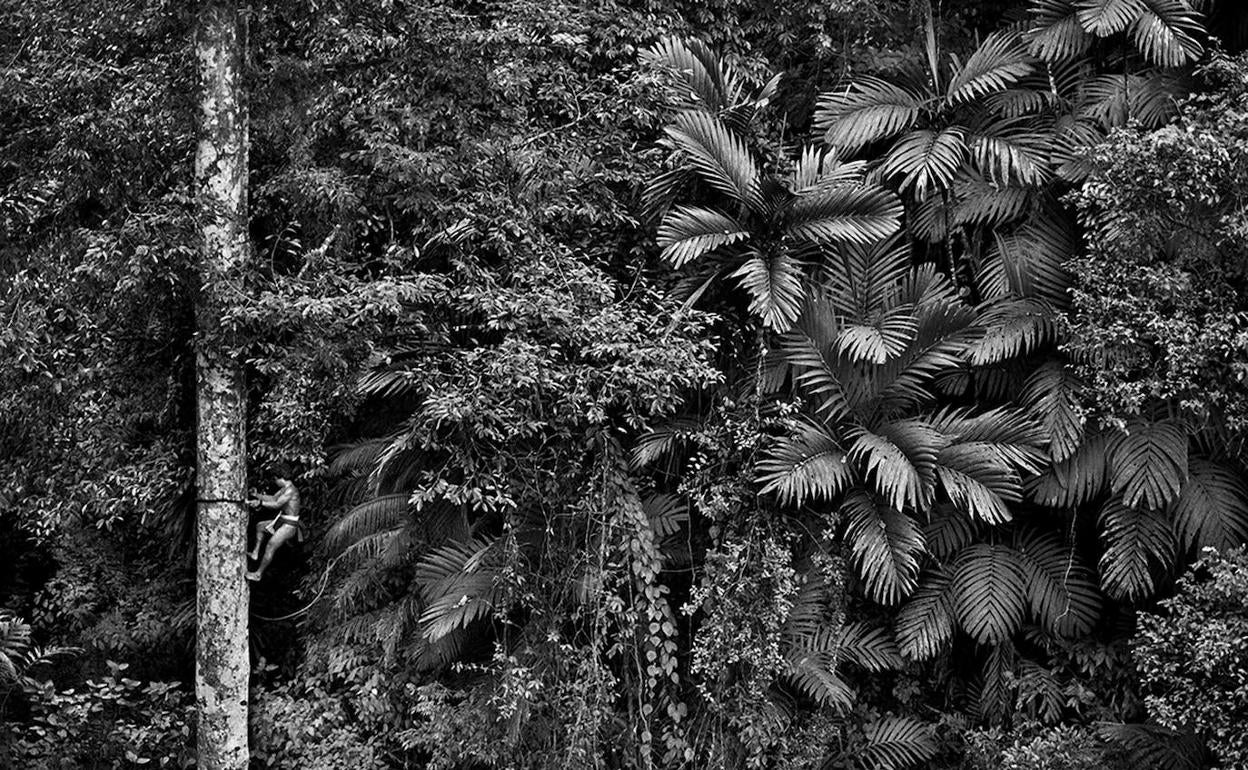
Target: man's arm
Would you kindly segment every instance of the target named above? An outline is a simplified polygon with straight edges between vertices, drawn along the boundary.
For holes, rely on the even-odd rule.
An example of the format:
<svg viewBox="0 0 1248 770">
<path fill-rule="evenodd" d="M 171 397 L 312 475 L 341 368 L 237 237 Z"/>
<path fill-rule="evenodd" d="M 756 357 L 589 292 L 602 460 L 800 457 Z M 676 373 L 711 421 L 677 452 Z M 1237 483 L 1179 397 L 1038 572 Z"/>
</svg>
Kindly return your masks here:
<svg viewBox="0 0 1248 770">
<path fill-rule="evenodd" d="M 291 489 L 285 489 L 276 495 L 264 495 L 258 493 L 254 494 L 254 499 L 261 507 L 269 509 L 283 509 L 293 498 L 294 494 Z"/>
</svg>

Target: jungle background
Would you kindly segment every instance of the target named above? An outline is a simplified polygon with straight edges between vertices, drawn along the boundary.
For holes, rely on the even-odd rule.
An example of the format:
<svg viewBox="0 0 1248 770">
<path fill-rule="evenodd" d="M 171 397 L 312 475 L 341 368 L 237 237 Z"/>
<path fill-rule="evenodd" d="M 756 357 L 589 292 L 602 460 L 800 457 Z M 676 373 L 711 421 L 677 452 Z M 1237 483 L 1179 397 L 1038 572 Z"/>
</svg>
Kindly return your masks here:
<svg viewBox="0 0 1248 770">
<path fill-rule="evenodd" d="M 252 263 L 228 319 L 247 369 L 250 481 L 263 488 L 279 462 L 296 466 L 310 538 L 282 553 L 252 595 L 252 764 L 277 768 L 1238 768 L 1248 761 L 1248 485 L 1248 264 L 1248 15 L 1232 0 L 824 0 L 404 2 L 400 0 L 272 0 L 248 8 Z M 186 767 L 193 761 L 194 276 L 192 6 L 176 0 L 24 0 L 0 5 L 0 766 L 25 768 Z"/>
</svg>

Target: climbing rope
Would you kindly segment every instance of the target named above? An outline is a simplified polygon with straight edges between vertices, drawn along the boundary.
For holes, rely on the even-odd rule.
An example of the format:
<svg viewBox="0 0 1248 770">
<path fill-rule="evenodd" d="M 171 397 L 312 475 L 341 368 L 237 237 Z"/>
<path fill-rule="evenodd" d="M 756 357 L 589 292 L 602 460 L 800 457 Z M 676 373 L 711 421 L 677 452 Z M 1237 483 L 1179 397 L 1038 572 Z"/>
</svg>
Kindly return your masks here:
<svg viewBox="0 0 1248 770">
<path fill-rule="evenodd" d="M 301 608 L 293 612 L 283 615 L 275 617 L 264 616 L 255 613 L 251 613 L 251 617 L 261 621 L 270 622 L 278 622 L 292 619 L 302 615 L 309 611 L 322 597 L 327 586 L 330 573 L 335 565 L 343 555 L 340 555 L 329 562 L 324 571 L 321 578 L 320 585 L 314 598 L 307 604 Z"/>
</svg>

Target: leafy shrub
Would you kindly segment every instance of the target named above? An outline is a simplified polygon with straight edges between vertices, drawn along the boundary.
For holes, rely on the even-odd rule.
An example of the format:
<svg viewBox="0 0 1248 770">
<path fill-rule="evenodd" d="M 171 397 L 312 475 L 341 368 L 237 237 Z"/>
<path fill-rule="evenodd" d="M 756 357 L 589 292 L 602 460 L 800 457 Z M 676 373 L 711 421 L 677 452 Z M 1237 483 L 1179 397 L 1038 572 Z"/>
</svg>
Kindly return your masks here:
<svg viewBox="0 0 1248 770">
<path fill-rule="evenodd" d="M 975 731 L 967 735 L 967 767 L 977 770 L 1110 770 L 1114 768 L 1126 768 L 1109 751 L 1105 743 L 1089 728 L 1064 725 L 1046 729 L 1034 734 L 1028 733 L 1008 735 L 997 729 Z"/>
<path fill-rule="evenodd" d="M 1241 548 L 1221 555 L 1211 549 L 1178 584 L 1176 596 L 1161 602 L 1158 611 L 1142 614 L 1132 645 L 1149 714 L 1158 724 L 1174 730 L 1193 730 L 1204 737 L 1226 767 L 1248 767 L 1248 684 L 1248 651 L 1243 642 L 1248 636 L 1248 554 Z"/>
<path fill-rule="evenodd" d="M 144 683 L 122 676 L 128 665 L 109 661 L 109 674 L 100 679 L 88 681 L 84 687 L 58 691 L 49 683 L 30 691 L 32 716 L 18 727 L 8 748 L 10 756 L 0 758 L 12 762 L 11 766 L 42 770 L 78 768 L 147 766 L 159 768 L 186 768 L 194 756 L 193 728 L 195 719 L 191 696 L 176 684 L 161 682 Z"/>
<path fill-rule="evenodd" d="M 251 744 L 254 766 L 269 768 L 317 768 L 321 770 L 369 770 L 386 767 L 374 740 L 370 740 L 367 729 L 344 700 L 319 687 L 304 688 L 292 681 L 263 690 L 253 704 L 251 723 Z"/>
</svg>

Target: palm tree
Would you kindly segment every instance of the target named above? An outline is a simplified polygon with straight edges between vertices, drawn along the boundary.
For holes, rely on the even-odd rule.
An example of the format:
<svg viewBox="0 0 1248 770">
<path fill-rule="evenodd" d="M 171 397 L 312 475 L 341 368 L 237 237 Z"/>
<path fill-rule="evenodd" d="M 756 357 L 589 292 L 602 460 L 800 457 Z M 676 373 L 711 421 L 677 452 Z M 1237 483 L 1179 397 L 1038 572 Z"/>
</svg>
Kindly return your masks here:
<svg viewBox="0 0 1248 770">
<path fill-rule="evenodd" d="M 893 195 L 864 181 L 861 164 L 843 164 L 835 154 L 809 148 L 802 152 L 789 174 L 770 173 L 750 149 L 741 131 L 774 88 L 775 80 L 744 102 L 740 81 L 701 44 L 667 40 L 651 52 L 654 58 L 680 71 L 694 94 L 666 129 L 665 145 L 675 152 L 677 168 L 655 179 L 646 193 L 652 211 L 662 215 L 657 237 L 664 258 L 678 268 L 689 268 L 681 286 L 694 301 L 718 278 L 733 277 L 749 298 L 749 309 L 769 329 L 781 333 L 791 327 L 803 305 L 810 271 L 819 264 L 828 248 L 843 243 L 871 244 L 888 236 L 898 228 L 902 209 Z M 672 205 L 681 191 L 692 188 L 698 201 Z"/>
</svg>

